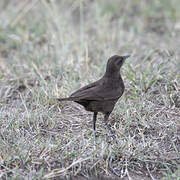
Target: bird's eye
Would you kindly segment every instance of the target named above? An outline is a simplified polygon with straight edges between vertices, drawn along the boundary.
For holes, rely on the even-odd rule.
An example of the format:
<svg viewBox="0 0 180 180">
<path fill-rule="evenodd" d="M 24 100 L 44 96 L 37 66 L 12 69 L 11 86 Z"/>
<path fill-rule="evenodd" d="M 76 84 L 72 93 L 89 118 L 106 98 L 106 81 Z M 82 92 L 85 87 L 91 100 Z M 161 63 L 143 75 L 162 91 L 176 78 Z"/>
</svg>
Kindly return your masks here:
<svg viewBox="0 0 180 180">
<path fill-rule="evenodd" d="M 123 62 L 123 58 L 121 58 L 123 57 L 119 58 L 119 62 Z"/>
</svg>

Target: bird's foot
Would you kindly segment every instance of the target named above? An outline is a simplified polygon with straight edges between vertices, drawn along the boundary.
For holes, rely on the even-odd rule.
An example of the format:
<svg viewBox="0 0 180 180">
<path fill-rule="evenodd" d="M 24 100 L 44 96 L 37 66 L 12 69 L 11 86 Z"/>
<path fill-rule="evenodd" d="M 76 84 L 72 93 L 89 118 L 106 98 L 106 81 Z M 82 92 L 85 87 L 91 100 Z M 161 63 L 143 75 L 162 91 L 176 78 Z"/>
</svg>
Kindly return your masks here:
<svg viewBox="0 0 180 180">
<path fill-rule="evenodd" d="M 110 125 L 107 123 L 105 123 L 105 124 L 107 128 L 111 133 L 112 134 L 116 133 L 112 130 L 112 129 Z"/>
<path fill-rule="evenodd" d="M 94 131 L 94 138 L 96 139 L 98 136 L 96 131 Z"/>
<path fill-rule="evenodd" d="M 93 134 L 94 138 L 98 138 L 100 134 L 100 133 L 95 130 L 94 129 Z"/>
<path fill-rule="evenodd" d="M 111 134 L 106 137 L 106 141 L 111 144 L 112 143 L 116 140 L 116 139 L 115 135 Z"/>
<path fill-rule="evenodd" d="M 112 140 L 116 139 L 116 136 L 114 134 L 110 134 L 109 136 L 108 134 L 108 139 L 114 139 Z"/>
<path fill-rule="evenodd" d="M 114 140 L 116 138 L 114 134 L 116 133 L 114 132 L 116 131 L 112 130 L 111 126 L 107 123 L 105 123 L 105 124 L 107 128 L 110 132 L 110 135 L 108 135 L 108 139 L 113 139 Z"/>
</svg>

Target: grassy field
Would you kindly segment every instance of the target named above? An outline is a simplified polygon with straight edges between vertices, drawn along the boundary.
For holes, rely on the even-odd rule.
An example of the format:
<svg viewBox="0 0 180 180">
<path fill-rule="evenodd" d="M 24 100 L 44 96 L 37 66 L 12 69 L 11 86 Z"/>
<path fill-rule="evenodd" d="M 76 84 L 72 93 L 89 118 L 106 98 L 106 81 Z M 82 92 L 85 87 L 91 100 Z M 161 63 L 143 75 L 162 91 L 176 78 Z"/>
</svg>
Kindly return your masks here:
<svg viewBox="0 0 180 180">
<path fill-rule="evenodd" d="M 19 1 L 1 0 L 0 5 L 0 132 L 0 179 L 71 179 L 84 180 L 88 178 L 92 179 L 110 179 L 148 180 L 152 179 L 175 180 L 180 180 L 180 5 L 179 0 L 161 0 L 157 1 L 139 0 L 113 0 L 109 1 L 79 0 L 45 0 Z M 116 139 L 111 141 L 108 137 L 109 132 L 104 126 L 102 114 L 98 117 L 97 126 L 97 132 L 98 136 L 95 141 L 92 126 L 92 113 L 85 111 L 80 105 L 70 102 L 57 103 L 56 97 L 66 97 L 80 87 L 98 79 L 103 75 L 108 58 L 114 54 L 125 55 L 132 54 L 124 65 L 121 72 L 126 88 L 125 93 L 118 102 L 110 118 L 110 123 L 115 132 Z"/>
</svg>

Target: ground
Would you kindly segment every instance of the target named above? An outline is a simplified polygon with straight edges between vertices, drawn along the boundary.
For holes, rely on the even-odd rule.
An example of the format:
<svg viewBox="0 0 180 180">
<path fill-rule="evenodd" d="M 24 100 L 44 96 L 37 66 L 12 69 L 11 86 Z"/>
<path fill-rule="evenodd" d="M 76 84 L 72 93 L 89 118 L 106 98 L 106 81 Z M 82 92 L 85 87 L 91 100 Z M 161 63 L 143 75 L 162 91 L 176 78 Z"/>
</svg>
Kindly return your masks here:
<svg viewBox="0 0 180 180">
<path fill-rule="evenodd" d="M 92 179 L 133 179 L 138 180 L 161 179 L 165 180 L 180 179 L 180 48 L 180 0 L 164 1 L 127 0 L 97 1 L 92 0 L 82 1 L 65 0 L 59 1 L 54 0 L 10 1 L 0 1 L 0 133 L 0 178 L 5 179 Z M 85 111 L 83 107 L 73 102 L 57 102 L 56 97 L 66 97 L 79 88 L 100 78 L 104 74 L 107 59 L 114 54 L 123 55 L 131 54 L 131 56 L 122 67 L 121 73 L 126 87 L 124 94 L 118 102 L 110 117 L 110 123 L 115 132 L 115 139 L 110 139 L 108 131 L 104 125 L 102 115 L 98 115 L 97 126 L 97 136 L 95 140 L 92 126 L 92 113 Z"/>
</svg>

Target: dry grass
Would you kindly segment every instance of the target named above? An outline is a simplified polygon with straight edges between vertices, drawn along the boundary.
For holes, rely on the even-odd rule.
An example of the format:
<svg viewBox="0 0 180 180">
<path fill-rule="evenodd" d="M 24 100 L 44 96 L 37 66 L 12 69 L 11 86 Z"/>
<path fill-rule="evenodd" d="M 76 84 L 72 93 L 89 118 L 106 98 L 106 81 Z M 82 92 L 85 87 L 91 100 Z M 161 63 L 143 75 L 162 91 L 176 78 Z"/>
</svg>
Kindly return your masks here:
<svg viewBox="0 0 180 180">
<path fill-rule="evenodd" d="M 178 0 L 166 1 L 128 1 L 121 0 L 110 3 L 103 1 L 74 1 L 70 0 L 54 1 L 7 1 L 3 0 L 1 4 L 0 21 L 0 127 L 0 179 L 47 179 L 51 178 L 70 179 L 97 179 L 101 177 L 116 179 L 162 179 L 166 180 L 179 179 L 180 175 L 180 54 L 179 48 L 180 24 L 180 5 Z M 115 54 L 125 55 L 130 53 L 132 55 L 123 67 L 122 74 L 126 87 L 124 95 L 119 101 L 110 117 L 112 126 L 115 131 L 116 140 L 107 139 L 108 132 L 105 128 L 100 115 L 97 124 L 98 137 L 95 142 L 92 127 L 92 114 L 84 110 L 81 106 L 74 103 L 57 104 L 56 97 L 65 97 L 78 88 L 99 78 L 104 72 L 107 58 Z"/>
</svg>

